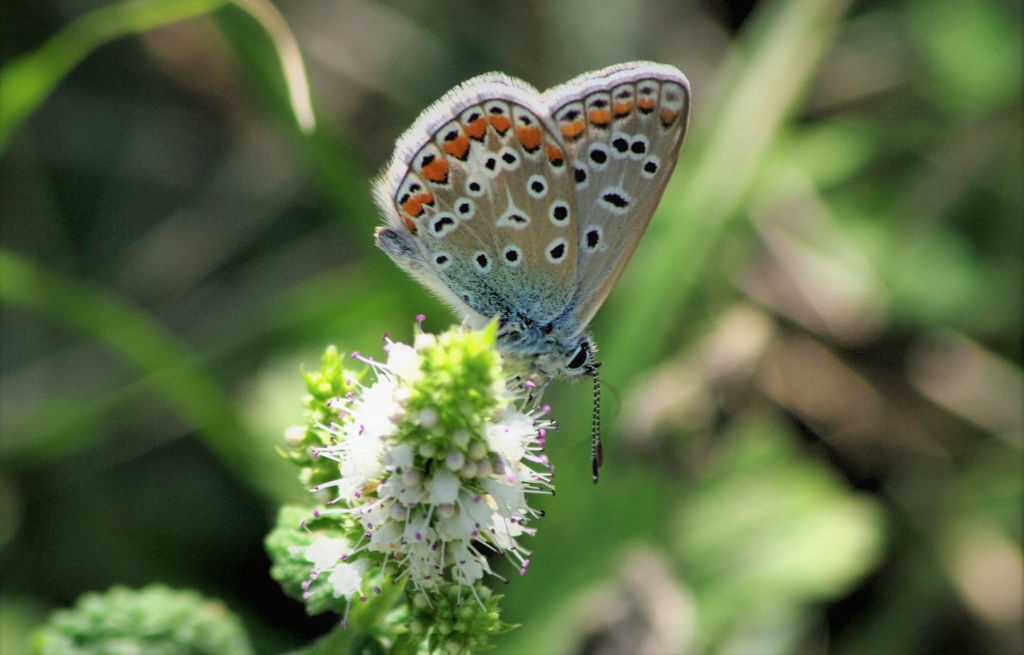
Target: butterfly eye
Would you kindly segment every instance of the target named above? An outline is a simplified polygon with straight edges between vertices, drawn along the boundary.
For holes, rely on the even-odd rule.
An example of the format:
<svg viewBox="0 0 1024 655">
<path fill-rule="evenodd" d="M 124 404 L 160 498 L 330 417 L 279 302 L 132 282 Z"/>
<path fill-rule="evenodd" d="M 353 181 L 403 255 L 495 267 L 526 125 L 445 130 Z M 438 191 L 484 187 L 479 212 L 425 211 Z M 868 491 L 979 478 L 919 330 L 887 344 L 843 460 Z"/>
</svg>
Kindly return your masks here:
<svg viewBox="0 0 1024 655">
<path fill-rule="evenodd" d="M 571 370 L 576 370 L 581 368 L 589 361 L 590 353 L 589 343 L 584 340 L 577 348 L 572 358 L 567 365 L 567 368 Z"/>
</svg>

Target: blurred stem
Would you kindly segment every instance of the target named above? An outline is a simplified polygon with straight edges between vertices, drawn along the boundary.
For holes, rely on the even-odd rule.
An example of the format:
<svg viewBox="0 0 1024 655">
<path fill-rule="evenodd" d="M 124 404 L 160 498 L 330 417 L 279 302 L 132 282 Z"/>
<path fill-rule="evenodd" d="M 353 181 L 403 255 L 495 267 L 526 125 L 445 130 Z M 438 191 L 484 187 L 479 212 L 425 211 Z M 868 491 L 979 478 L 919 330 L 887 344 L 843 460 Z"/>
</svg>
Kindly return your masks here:
<svg viewBox="0 0 1024 655">
<path fill-rule="evenodd" d="M 267 0 L 233 0 L 233 4 L 241 8 L 260 24 L 271 40 L 281 64 L 285 84 L 287 88 L 289 104 L 301 131 L 308 134 L 315 129 L 315 121 L 310 96 L 309 87 L 302 56 L 297 42 L 286 21 L 276 7 Z"/>
<path fill-rule="evenodd" d="M 227 4 L 227 0 L 131 0 L 126 2 L 103 7 L 82 16 L 68 25 L 33 52 L 15 59 L 0 70 L 0 153 L 13 132 L 37 109 L 69 72 L 97 48 L 115 39 L 213 12 Z M 266 0 L 235 0 L 233 2 L 259 23 L 272 42 L 281 65 L 293 113 L 303 132 L 311 132 L 315 125 L 304 66 L 296 40 L 279 12 Z"/>
<path fill-rule="evenodd" d="M 848 0 L 780 0 L 758 4 L 759 12 L 749 20 L 721 74 L 719 101 L 700 107 L 703 96 L 699 89 L 694 93 L 698 107 L 691 119 L 709 121 L 693 125 L 696 138 L 685 146 L 677 174 L 680 183 L 670 188 L 662 203 L 661 219 L 651 225 L 656 236 L 638 250 L 630 278 L 643 281 L 643 292 L 619 294 L 608 314 L 629 320 L 611 320 L 605 353 L 610 369 L 626 374 L 650 367 L 665 350 L 675 320 L 691 302 L 704 273 L 716 260 L 719 245 L 733 219 L 737 218 L 770 144 L 793 112 L 837 30 Z"/>
<path fill-rule="evenodd" d="M 108 345 L 148 376 L 148 382 L 173 403 L 186 418 L 202 433 L 209 444 L 235 470 L 245 470 L 248 435 L 240 419 L 233 411 L 231 402 L 218 385 L 198 364 L 195 355 L 166 332 L 159 323 L 141 309 L 114 293 L 79 282 L 39 268 L 9 251 L 0 250 L 0 302 L 37 311 L 66 326 L 80 330 Z"/>
</svg>

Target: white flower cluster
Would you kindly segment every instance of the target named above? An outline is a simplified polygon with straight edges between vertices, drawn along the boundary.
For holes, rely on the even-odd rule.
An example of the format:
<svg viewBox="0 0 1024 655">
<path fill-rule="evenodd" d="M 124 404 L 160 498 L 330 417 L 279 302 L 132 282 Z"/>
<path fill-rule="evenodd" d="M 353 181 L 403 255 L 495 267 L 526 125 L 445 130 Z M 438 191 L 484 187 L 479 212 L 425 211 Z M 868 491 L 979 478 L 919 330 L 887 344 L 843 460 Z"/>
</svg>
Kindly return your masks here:
<svg viewBox="0 0 1024 655">
<path fill-rule="evenodd" d="M 334 442 L 316 454 L 338 462 L 339 479 L 318 486 L 318 490 L 333 488 L 335 495 L 324 515 L 336 512 L 355 518 L 364 532 L 353 540 L 319 537 L 304 553 L 315 569 L 311 579 L 325 580 L 336 597 L 352 598 L 361 593 L 363 578 L 373 563 L 387 563 L 397 580 L 405 577 L 420 589 L 430 591 L 451 583 L 470 587 L 491 570 L 482 550 L 503 553 L 525 574 L 529 554 L 517 541 L 524 534 L 534 533 L 526 524 L 539 514 L 527 505 L 527 493 L 551 493 L 551 468 L 543 452 L 544 436 L 554 425 L 543 417 L 547 410 L 527 409 L 523 389 L 506 384 L 500 376 L 481 391 L 492 398 L 485 416 L 462 422 L 479 429 L 449 431 L 444 417 L 453 411 L 474 411 L 461 397 L 446 397 L 431 386 L 433 405 L 410 407 L 413 396 L 423 397 L 422 357 L 444 337 L 419 334 L 414 347 L 388 341 L 386 365 L 367 360 L 377 375 L 370 387 L 355 383 L 356 391 L 336 401 L 337 421 L 329 426 Z"/>
</svg>

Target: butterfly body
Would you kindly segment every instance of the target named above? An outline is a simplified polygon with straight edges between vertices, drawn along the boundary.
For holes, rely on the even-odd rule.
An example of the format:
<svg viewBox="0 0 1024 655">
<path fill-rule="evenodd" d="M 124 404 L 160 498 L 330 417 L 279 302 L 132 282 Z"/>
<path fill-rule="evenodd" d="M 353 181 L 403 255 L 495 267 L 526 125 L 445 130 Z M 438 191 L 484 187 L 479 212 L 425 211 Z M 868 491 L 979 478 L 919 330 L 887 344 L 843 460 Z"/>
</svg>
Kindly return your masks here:
<svg viewBox="0 0 1024 655">
<path fill-rule="evenodd" d="M 496 316 L 499 322 L 498 345 L 506 360 L 544 384 L 552 379 L 596 375 L 594 342 L 585 329 L 626 266 L 650 220 L 674 168 L 688 121 L 689 86 L 685 76 L 672 66 L 634 61 L 585 74 L 542 94 L 524 82 L 496 73 L 476 77 L 455 88 L 424 112 L 399 140 L 393 160 L 376 186 L 376 198 L 388 224 L 376 230 L 376 243 L 400 266 L 456 310 L 469 326 L 480 327 Z"/>
</svg>

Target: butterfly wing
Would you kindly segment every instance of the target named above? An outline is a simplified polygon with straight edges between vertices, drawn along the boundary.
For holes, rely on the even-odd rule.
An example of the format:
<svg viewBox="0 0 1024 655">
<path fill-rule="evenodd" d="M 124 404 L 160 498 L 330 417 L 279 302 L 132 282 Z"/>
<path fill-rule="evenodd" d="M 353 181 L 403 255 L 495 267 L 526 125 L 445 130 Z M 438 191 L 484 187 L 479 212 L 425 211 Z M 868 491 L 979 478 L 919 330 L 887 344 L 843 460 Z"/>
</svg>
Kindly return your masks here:
<svg viewBox="0 0 1024 655">
<path fill-rule="evenodd" d="M 388 223 L 377 231 L 377 242 L 395 261 L 475 325 L 495 316 L 545 325 L 562 313 L 574 295 L 577 276 L 575 212 L 572 173 L 568 159 L 537 91 L 523 82 L 498 74 L 487 74 L 458 86 L 425 111 L 399 140 L 391 165 L 376 185 L 376 199 Z"/>
<path fill-rule="evenodd" d="M 580 332 L 587 326 L 621 275 L 649 223 L 675 167 L 688 120 L 689 106 L 689 82 L 681 72 L 670 66 L 646 62 L 632 62 L 586 74 L 546 92 L 543 99 L 559 131 L 559 135 L 572 160 L 577 212 L 577 279 L 571 323 Z"/>
</svg>

